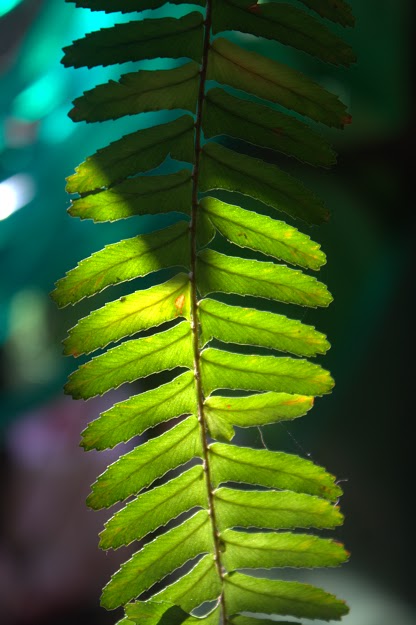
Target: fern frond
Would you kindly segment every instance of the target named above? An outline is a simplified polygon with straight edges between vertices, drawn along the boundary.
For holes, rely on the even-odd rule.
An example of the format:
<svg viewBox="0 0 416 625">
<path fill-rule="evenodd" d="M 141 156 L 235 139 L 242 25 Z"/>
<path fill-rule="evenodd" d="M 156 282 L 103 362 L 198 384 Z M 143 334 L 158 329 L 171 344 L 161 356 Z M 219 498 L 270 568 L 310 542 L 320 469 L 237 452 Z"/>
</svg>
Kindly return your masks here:
<svg viewBox="0 0 416 625">
<path fill-rule="evenodd" d="M 268 300 L 310 308 L 327 307 L 333 299 L 324 283 L 302 270 L 318 271 L 327 261 L 324 252 L 307 234 L 281 220 L 284 214 L 303 223 L 320 224 L 330 217 L 325 204 L 300 181 L 272 162 L 275 151 L 315 166 L 330 167 L 336 156 L 327 141 L 307 121 L 341 129 L 351 121 L 345 105 L 325 88 L 286 64 L 247 49 L 242 36 L 237 44 L 226 35 L 232 31 L 291 46 L 328 63 L 347 66 L 355 60 L 351 49 L 322 18 L 350 27 L 354 22 L 350 7 L 342 0 L 301 0 L 307 10 L 280 2 L 253 2 L 249 0 L 171 0 L 181 8 L 181 17 L 142 18 L 141 12 L 163 7 L 166 0 L 72 0 L 78 6 L 97 11 L 139 13 L 139 18 L 88 34 L 65 49 L 63 64 L 75 67 L 105 66 L 158 58 L 174 59 L 169 69 L 138 70 L 89 90 L 75 100 L 70 115 L 74 121 L 98 122 L 149 112 L 159 116 L 160 123 L 125 136 L 88 157 L 68 179 L 72 216 L 104 223 L 145 215 L 181 214 L 172 225 L 109 245 L 81 262 L 57 283 L 53 296 L 59 307 L 74 304 L 117 284 L 154 274 L 154 286 L 144 289 L 140 285 L 79 321 L 64 342 L 65 353 L 75 356 L 103 350 L 72 373 L 64 390 L 75 398 L 87 399 L 162 371 L 169 381 L 133 395 L 105 411 L 83 431 L 82 445 L 86 450 L 111 448 L 162 425 L 106 469 L 93 485 L 87 503 L 94 509 L 108 508 L 119 502 L 126 502 L 107 522 L 100 536 L 100 547 L 112 550 L 144 539 L 144 543 L 114 575 L 103 590 L 102 605 L 110 610 L 124 605 L 125 617 L 118 625 L 290 625 L 281 621 L 259 619 L 256 614 L 339 620 L 348 610 L 344 602 L 323 590 L 306 584 L 249 575 L 251 569 L 336 567 L 346 561 L 349 555 L 340 543 L 296 529 L 334 529 L 344 521 L 337 504 L 342 492 L 334 477 L 317 464 L 294 455 L 232 444 L 235 428 L 249 428 L 299 418 L 311 409 L 315 397 L 330 393 L 334 383 L 328 371 L 307 359 L 326 353 L 330 346 L 324 334 L 294 318 L 263 309 Z M 217 233 L 227 240 L 226 252 L 217 250 Z M 260 207 L 259 212 L 239 205 L 248 199 Z M 268 161 L 247 154 L 267 149 Z M 168 269 L 171 277 L 163 283 L 158 272 Z M 235 140 L 223 146 L 220 138 Z"/>
</svg>

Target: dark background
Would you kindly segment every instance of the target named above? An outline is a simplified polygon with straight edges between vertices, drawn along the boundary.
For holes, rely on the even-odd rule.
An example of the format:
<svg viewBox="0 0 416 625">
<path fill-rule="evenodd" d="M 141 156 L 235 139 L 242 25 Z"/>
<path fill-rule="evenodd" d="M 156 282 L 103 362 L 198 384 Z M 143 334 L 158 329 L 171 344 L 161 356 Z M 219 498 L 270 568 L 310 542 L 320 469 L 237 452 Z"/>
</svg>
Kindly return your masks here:
<svg viewBox="0 0 416 625">
<path fill-rule="evenodd" d="M 149 117 L 99 125 L 72 124 L 66 117 L 71 101 L 86 88 L 120 74 L 120 69 L 64 70 L 59 64 L 61 48 L 86 32 L 124 18 L 79 11 L 59 0 L 0 0 L 0 398 L 1 402 L 0 609 L 5 625 L 35 625 L 72 622 L 115 623 L 116 616 L 97 609 L 100 588 L 125 555 L 99 553 L 96 537 L 105 516 L 86 510 L 83 503 L 91 482 L 115 454 L 86 454 L 77 448 L 80 430 L 112 401 L 122 399 L 128 391 L 118 390 L 111 398 L 78 403 L 63 397 L 61 387 L 74 364 L 61 356 L 60 343 L 67 329 L 95 303 L 57 312 L 48 295 L 55 281 L 79 260 L 104 245 L 129 235 L 127 223 L 96 225 L 68 218 L 64 179 L 82 159 L 123 132 L 149 123 Z M 268 446 L 310 456 L 346 482 L 342 506 L 347 522 L 336 534 L 352 552 L 352 562 L 340 571 L 314 572 L 310 579 L 347 598 L 353 609 L 345 625 L 409 625 L 416 622 L 412 549 L 413 439 L 408 425 L 412 418 L 412 333 L 414 268 L 414 214 L 410 207 L 414 140 L 414 102 L 412 50 L 412 12 L 410 0 L 353 1 L 358 27 L 347 33 L 360 62 L 349 71 L 333 68 L 288 49 L 263 42 L 260 47 L 306 72 L 339 94 L 349 104 L 354 123 L 343 132 L 332 135 L 340 160 L 333 172 L 317 172 L 286 162 L 287 168 L 297 172 L 326 199 L 333 213 L 331 223 L 310 233 L 325 249 L 329 260 L 321 275 L 336 298 L 328 311 L 306 312 L 301 318 L 327 333 L 333 347 L 323 362 L 338 382 L 332 395 L 318 401 L 309 417 L 284 426 L 263 428 Z M 20 209 L 8 214 L 18 203 L 9 186 L 26 196 Z M 141 220 L 142 232 L 155 228 L 156 217 Z M 249 443 L 261 445 L 256 432 Z"/>
</svg>

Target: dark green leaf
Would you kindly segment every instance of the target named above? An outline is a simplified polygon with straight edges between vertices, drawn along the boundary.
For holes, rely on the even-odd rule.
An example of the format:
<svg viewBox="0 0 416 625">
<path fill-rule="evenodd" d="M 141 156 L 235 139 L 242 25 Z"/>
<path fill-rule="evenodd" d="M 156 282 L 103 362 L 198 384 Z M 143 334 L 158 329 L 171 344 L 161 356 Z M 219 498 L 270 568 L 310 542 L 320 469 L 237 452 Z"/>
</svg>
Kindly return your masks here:
<svg viewBox="0 0 416 625">
<path fill-rule="evenodd" d="M 186 57 L 199 62 L 202 54 L 203 36 L 203 16 L 198 12 L 192 12 L 179 19 L 172 18 L 150 19 L 117 24 L 109 28 L 104 28 L 88 34 L 84 37 L 75 41 L 69 46 L 64 48 L 64 56 L 61 62 L 67 67 L 95 67 L 156 58 L 179 58 Z"/>
<path fill-rule="evenodd" d="M 204 391 L 206 395 L 217 389 L 235 389 L 259 391 L 271 391 L 311 395 L 321 395 L 329 392 L 333 387 L 334 383 L 328 371 L 317 365 L 305 360 L 283 357 L 246 355 L 209 348 L 202 351 L 201 362 Z"/>
<path fill-rule="evenodd" d="M 119 12 L 126 13 L 159 8 L 167 3 L 179 5 L 184 3 L 184 0 L 65 0 L 68 2 L 74 2 L 79 7 L 88 8 L 97 11 L 104 11 L 108 13 L 113 12 Z M 204 6 L 206 1 L 207 0 L 189 0 L 189 4 Z"/>
<path fill-rule="evenodd" d="M 139 496 L 114 515 L 106 524 L 100 535 L 100 547 L 106 550 L 110 548 L 114 549 L 140 539 L 178 516 L 182 513 L 195 507 L 208 508 L 207 493 L 207 487 L 205 482 L 203 469 L 201 465 L 194 467 L 168 482 Z"/>
<path fill-rule="evenodd" d="M 249 0 L 214 0 L 213 19 L 213 33 L 224 31 L 237 31 L 251 34 L 283 43 L 308 53 L 330 63 L 347 66 L 356 60 L 351 47 L 333 33 L 318 20 L 301 10 L 287 4 L 273 2 L 257 4 Z"/>
<path fill-rule="evenodd" d="M 83 432 L 83 439 L 81 444 L 86 450 L 95 449 L 102 450 L 113 447 L 121 442 L 126 442 L 135 436 L 141 434 L 148 429 L 183 414 L 196 414 L 197 407 L 194 387 L 195 381 L 193 372 L 186 372 L 168 383 L 151 390 L 132 397 L 122 402 L 116 404 L 97 419 L 89 424 Z"/>
<path fill-rule="evenodd" d="M 311 307 L 327 306 L 332 302 L 332 297 L 323 283 L 318 282 L 315 278 L 282 265 L 227 256 L 210 249 L 206 249 L 199 253 L 198 266 L 199 288 L 202 295 L 218 292 L 233 293 L 241 295 L 252 295 L 269 299 Z"/>
<path fill-rule="evenodd" d="M 288 490 L 322 497 L 331 501 L 337 501 L 342 494 L 341 488 L 335 484 L 335 478 L 319 466 L 310 461 L 295 455 L 261 449 L 255 449 L 215 443 L 210 446 L 210 459 L 212 480 L 215 486 L 228 482 L 238 482 Z"/>
<path fill-rule="evenodd" d="M 275 613 L 281 615 L 287 615 L 312 619 L 339 620 L 348 613 L 348 609 L 344 602 L 332 595 L 318 588 L 297 582 L 280 581 L 251 577 L 237 572 L 226 576 L 227 603 L 230 613 L 241 611 L 258 612 L 270 614 Z"/>
<path fill-rule="evenodd" d="M 72 200 L 70 209 L 68 211 L 72 216 L 84 219 L 92 219 L 96 222 L 114 221 L 127 218 L 136 215 L 143 215 L 175 212 L 189 214 L 191 205 L 192 181 L 191 172 L 187 170 L 182 170 L 176 173 L 160 176 L 140 176 L 126 180 L 105 191 L 89 195 Z"/>
<path fill-rule="evenodd" d="M 192 558 L 201 553 L 211 552 L 213 548 L 213 539 L 207 511 L 200 511 L 183 523 L 147 544 L 127 562 L 120 569 L 111 579 L 104 589 L 101 600 L 103 607 L 113 609 L 135 598 L 154 584 Z"/>
<path fill-rule="evenodd" d="M 69 115 L 74 122 L 82 121 L 93 122 L 119 118 L 128 115 L 133 115 L 145 112 L 173 109 L 183 109 L 192 112 L 196 111 L 198 92 L 199 65 L 193 61 L 177 68 L 165 70 L 142 70 L 121 76 L 118 82 L 111 80 L 105 84 L 99 85 L 74 101 L 74 106 Z"/>
<path fill-rule="evenodd" d="M 140 172 L 146 172 L 159 166 L 169 154 L 175 159 L 192 163 L 194 158 L 194 119 L 189 115 L 184 115 L 174 121 L 144 129 L 128 135 L 99 150 L 76 168 L 76 173 L 69 177 L 66 189 L 68 193 L 86 194 L 102 190 L 119 183 L 127 178 Z"/>
<path fill-rule="evenodd" d="M 205 136 L 209 138 L 220 135 L 228 135 L 262 147 L 270 148 L 294 157 L 301 161 L 314 165 L 328 167 L 334 164 L 336 160 L 335 153 L 325 139 L 302 122 L 290 116 L 263 105 L 236 97 L 219 88 L 214 88 L 207 92 L 203 115 L 203 127 Z"/>
<path fill-rule="evenodd" d="M 295 218 L 299 218 L 311 223 L 318 224 L 329 219 L 329 214 L 323 202 L 319 199 L 299 181 L 272 164 L 266 163 L 262 160 L 236 152 L 215 143 L 209 143 L 203 147 L 201 162 L 201 169 L 200 186 L 202 191 L 210 191 L 214 189 L 223 189 L 247 195 Z"/>
<path fill-rule="evenodd" d="M 326 125 L 341 128 L 349 121 L 345 105 L 341 103 L 337 96 L 333 95 L 301 73 L 255 52 L 246 50 L 235 44 L 223 38 L 219 38 L 214 41 L 210 49 L 208 72 L 208 79 L 214 80 L 218 82 L 252 94 L 260 98 L 276 103 Z"/>
<path fill-rule="evenodd" d="M 163 434 L 141 445 L 125 455 L 108 467 L 92 486 L 92 491 L 87 500 L 88 505 L 95 509 L 106 508 L 139 492 L 170 470 L 177 467 L 202 454 L 201 440 L 197 418 L 191 416 Z"/>
<path fill-rule="evenodd" d="M 350 5 L 342 0 L 298 0 L 323 17 L 338 23 L 344 26 L 354 26 L 355 20 Z"/>
</svg>

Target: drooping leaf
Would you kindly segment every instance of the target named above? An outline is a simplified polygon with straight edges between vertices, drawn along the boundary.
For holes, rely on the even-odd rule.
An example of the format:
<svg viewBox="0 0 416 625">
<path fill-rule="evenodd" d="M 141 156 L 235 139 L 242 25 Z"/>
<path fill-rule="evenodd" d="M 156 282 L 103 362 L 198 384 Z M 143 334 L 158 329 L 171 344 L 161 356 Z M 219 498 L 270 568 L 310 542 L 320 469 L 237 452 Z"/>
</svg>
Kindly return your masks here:
<svg viewBox="0 0 416 625">
<path fill-rule="evenodd" d="M 347 115 L 346 107 L 338 98 L 299 72 L 255 52 L 247 50 L 223 38 L 217 38 L 213 43 L 210 49 L 208 72 L 208 79 L 221 83 L 252 94 L 260 98 L 282 105 L 316 121 L 331 126 L 342 128 L 346 122 Z"/>
<path fill-rule="evenodd" d="M 234 426 L 243 427 L 259 426 L 300 417 L 313 407 L 313 397 L 283 393 L 268 392 L 244 397 L 224 397 L 216 395 L 208 397 L 204 404 L 205 412 L 210 433 L 216 439 L 230 441 L 234 435 Z"/>
<path fill-rule="evenodd" d="M 198 259 L 199 285 L 202 295 L 218 292 L 233 293 L 244 295 L 251 295 L 309 307 L 328 306 L 332 298 L 325 285 L 319 282 L 313 277 L 281 265 L 227 256 L 210 249 L 201 251 Z"/>
<path fill-rule="evenodd" d="M 64 49 L 64 55 L 62 62 L 65 67 L 85 67 L 105 66 L 122 63 L 163 57 L 168 58 L 177 58 L 186 57 L 199 62 L 202 56 L 203 34 L 203 16 L 198 12 L 192 12 L 179 19 L 173 18 L 149 19 L 117 24 L 109 28 L 104 28 L 88 34 L 84 37 L 75 41 Z"/>
<path fill-rule="evenodd" d="M 286 567 L 333 567 L 338 566 L 347 560 L 348 554 L 340 544 L 333 541 L 306 534 L 282 533 L 252 533 L 238 532 L 231 530 L 225 530 L 221 535 L 221 539 L 225 543 L 225 547 L 223 560 L 228 572 L 238 569 L 248 569 Z"/>
<path fill-rule="evenodd" d="M 270 614 L 275 613 L 312 619 L 339 620 L 349 611 L 345 603 L 329 593 L 310 585 L 297 582 L 280 581 L 247 576 L 240 573 L 230 573 L 226 578 L 228 605 L 230 612 L 241 611 L 260 612 Z"/>
<path fill-rule="evenodd" d="M 142 538 L 159 527 L 165 524 L 182 513 L 195 507 L 208 508 L 207 491 L 202 466 L 199 465 L 190 469 L 163 485 L 155 488 L 140 495 L 112 517 L 106 524 L 100 535 L 100 545 L 101 549 L 117 548 Z M 140 525 L 136 522 L 140 518 Z"/>
<path fill-rule="evenodd" d="M 92 486 L 92 491 L 87 500 L 88 505 L 92 508 L 97 509 L 108 507 L 119 501 L 123 500 L 153 483 L 155 479 L 163 476 L 166 472 L 183 464 L 202 453 L 201 442 L 197 419 L 191 416 L 163 434 L 143 444 L 125 455 L 108 467 Z"/>
<path fill-rule="evenodd" d="M 111 408 L 103 413 L 99 418 L 89 424 L 83 432 L 82 446 L 87 450 L 92 449 L 102 450 L 113 447 L 121 442 L 126 442 L 136 435 L 140 435 L 148 429 L 170 419 L 186 414 L 196 414 L 197 408 L 194 389 L 195 381 L 193 372 L 185 372 L 170 382 L 151 390 L 132 397 L 122 402 L 116 404 Z"/>
<path fill-rule="evenodd" d="M 143 70 L 121 76 L 118 82 L 112 80 L 89 91 L 74 101 L 74 107 L 69 115 L 74 122 L 82 121 L 93 122 L 119 118 L 128 115 L 133 115 L 145 112 L 173 109 L 183 109 L 195 113 L 196 101 L 198 90 L 198 83 L 199 65 L 193 61 L 174 69 L 153 71 Z"/>
<path fill-rule="evenodd" d="M 238 98 L 219 88 L 214 88 L 207 92 L 203 117 L 203 127 L 206 138 L 210 138 L 220 135 L 228 135 L 262 147 L 276 150 L 295 157 L 299 160 L 314 165 L 328 167 L 335 163 L 335 154 L 331 147 L 324 139 L 305 124 L 290 116 L 258 103 Z"/>
<path fill-rule="evenodd" d="M 295 228 L 282 222 L 263 215 L 254 214 L 250 211 L 221 201 L 215 198 L 205 197 L 200 202 L 201 217 L 199 221 L 201 230 L 206 227 L 206 216 L 225 238 L 243 248 L 248 248 L 302 267 L 317 270 L 326 262 L 325 254 L 320 250 L 320 246 Z"/>
<path fill-rule="evenodd" d="M 254 309 L 231 306 L 206 298 L 200 304 L 200 315 L 202 328 L 201 337 L 203 344 L 208 342 L 214 337 L 222 341 L 229 343 L 256 345 L 304 356 L 314 356 L 319 353 L 325 353 L 330 346 L 324 335 L 316 331 L 313 327 L 305 325 L 298 321 L 279 315 Z"/>
<path fill-rule="evenodd" d="M 224 31 L 232 30 L 251 34 L 283 43 L 294 47 L 335 65 L 341 64 L 347 66 L 356 60 L 350 46 L 334 34 L 318 20 L 303 11 L 284 3 L 254 3 L 250 0 L 214 0 L 214 11 L 213 30 L 215 34 Z"/>
<path fill-rule="evenodd" d="M 348 65 L 354 58 L 349 45 L 329 30 L 322 17 L 347 26 L 354 20 L 345 0 L 301 0 L 309 9 L 302 10 L 284 2 L 237 0 L 173 0 L 178 18 L 167 17 L 174 9 L 168 6 L 157 13 L 140 13 L 167 6 L 166 0 L 67 0 L 93 11 L 136 13 L 132 20 L 93 32 L 65 48 L 64 64 L 76 67 L 98 67 L 151 59 L 119 78 L 91 88 L 75 100 L 70 116 L 76 121 L 104 121 L 154 111 L 145 119 L 171 117 L 175 120 L 146 128 L 141 115 L 139 129 L 90 155 L 68 180 L 72 216 L 99 222 L 112 222 L 131 217 L 132 237 L 108 246 L 82 262 L 58 283 L 53 296 L 60 306 L 76 303 L 122 281 L 125 295 L 82 318 L 65 339 L 65 352 L 75 356 L 105 350 L 81 366 L 70 376 L 65 392 L 84 400 L 153 374 L 162 374 L 145 384 L 127 388 L 136 394 L 110 407 L 84 430 L 82 444 L 86 450 L 111 448 L 136 437 L 125 454 L 107 468 L 93 485 L 87 504 L 99 510 L 127 500 L 107 522 L 101 535 L 101 548 L 116 549 L 144 539 L 145 544 L 118 571 L 103 590 L 102 605 L 110 610 L 123 605 L 125 616 L 118 625 L 283 625 L 284 616 L 337 620 L 348 611 L 344 603 L 324 591 L 304 584 L 251 577 L 235 572 L 243 569 L 336 566 L 349 556 L 339 543 L 296 531 L 303 528 L 332 529 L 343 523 L 337 503 L 342 492 L 333 476 L 315 463 L 291 454 L 215 442 L 232 440 L 235 427 L 256 427 L 302 416 L 313 406 L 314 396 L 328 393 L 334 384 L 330 374 L 318 365 L 300 358 L 324 354 L 330 346 L 324 335 L 312 327 L 256 304 L 254 297 L 308 307 L 325 307 L 333 300 L 326 286 L 311 276 L 277 261 L 316 271 L 327 261 L 319 245 L 294 227 L 269 216 L 272 209 L 311 224 L 320 224 L 330 216 L 326 206 L 312 191 L 277 166 L 279 152 L 310 164 L 327 167 L 336 161 L 331 146 L 299 116 L 340 129 L 352 121 L 340 99 L 302 73 L 270 58 L 267 45 L 261 44 L 262 54 L 248 50 L 260 38 L 291 46 L 327 62 Z M 186 215 L 183 222 L 170 215 L 170 227 L 144 235 L 141 217 L 170 213 Z M 162 285 L 157 277 L 147 290 L 127 282 L 167 268 L 170 279 Z M 235 305 L 239 297 L 250 296 L 250 309 Z M 233 352 L 237 345 L 253 346 L 243 354 Z M 252 250 L 239 259 L 237 247 Z M 216 394 L 219 389 L 230 389 L 230 397 Z M 220 302 L 205 296 L 221 292 Z M 282 357 L 275 351 L 291 353 L 297 358 Z"/>
<path fill-rule="evenodd" d="M 99 150 L 76 168 L 76 173 L 69 177 L 66 189 L 68 193 L 86 194 L 102 190 L 114 185 L 139 172 L 146 172 L 159 166 L 165 159 L 168 154 L 181 161 L 193 162 L 194 156 L 193 140 L 194 136 L 194 121 L 190 115 L 185 115 L 173 121 L 138 131 L 122 138 Z"/>
<path fill-rule="evenodd" d="M 66 276 L 57 282 L 56 288 L 52 295 L 57 304 L 61 307 L 76 303 L 86 297 L 90 297 L 109 286 L 140 277 L 170 266 L 181 266 L 186 268 L 189 264 L 189 251 L 186 245 L 189 230 L 187 222 L 182 221 L 165 229 L 148 234 L 138 236 L 108 246 L 79 263 L 77 267 L 69 271 Z"/>
<path fill-rule="evenodd" d="M 92 219 L 96 222 L 114 221 L 128 218 L 135 215 L 144 215 L 174 212 L 189 214 L 190 210 L 192 190 L 192 178 L 190 170 L 182 170 L 176 173 L 159 176 L 141 176 L 129 179 L 106 190 L 72 200 L 71 205 L 68 211 L 72 216 L 84 219 Z"/>
<path fill-rule="evenodd" d="M 212 543 L 213 541 L 208 512 L 200 511 L 177 527 L 156 538 L 145 546 L 120 568 L 103 590 L 102 599 L 102 605 L 108 609 L 113 609 L 125 603 L 138 596 L 158 581 L 200 553 L 209 552 L 213 549 Z"/>
<path fill-rule="evenodd" d="M 236 152 L 215 143 L 209 143 L 204 146 L 202 153 L 200 183 L 202 191 L 210 191 L 214 189 L 222 189 L 248 195 L 279 211 L 311 223 L 318 224 L 328 220 L 328 211 L 323 202 L 319 199 L 300 182 L 277 167 L 262 160 Z"/>
<path fill-rule="evenodd" d="M 227 488 L 220 488 L 215 493 L 215 503 L 218 526 L 222 529 L 237 527 L 252 527 L 262 529 L 318 528 L 334 528 L 342 523 L 343 518 L 338 509 L 328 501 L 315 496 L 287 491 L 246 491 Z"/>
<path fill-rule="evenodd" d="M 106 305 L 102 308 L 93 312 L 88 316 L 80 320 L 76 326 L 70 330 L 67 338 L 64 342 L 64 353 L 76 356 L 80 354 L 92 352 L 120 339 L 179 317 L 190 319 L 190 304 L 189 277 L 185 274 L 179 274 L 166 282 L 143 291 L 138 291 Z"/>
<path fill-rule="evenodd" d="M 239 482 L 281 489 L 318 496 L 335 502 L 343 494 L 339 486 L 335 484 L 335 477 L 329 474 L 321 467 L 308 460 L 303 459 L 298 456 L 274 451 L 253 449 L 215 443 L 210 446 L 211 474 L 214 486 L 229 482 Z"/>
</svg>

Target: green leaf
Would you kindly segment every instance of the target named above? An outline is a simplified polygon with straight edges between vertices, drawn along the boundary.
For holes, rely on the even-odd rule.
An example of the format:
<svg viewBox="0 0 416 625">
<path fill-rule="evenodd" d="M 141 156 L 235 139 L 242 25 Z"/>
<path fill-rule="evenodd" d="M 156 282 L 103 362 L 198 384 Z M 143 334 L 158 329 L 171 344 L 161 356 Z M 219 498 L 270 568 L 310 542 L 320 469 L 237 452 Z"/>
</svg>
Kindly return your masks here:
<svg viewBox="0 0 416 625">
<path fill-rule="evenodd" d="M 104 28 L 88 34 L 84 37 L 75 41 L 71 45 L 64 48 L 64 56 L 61 62 L 66 67 L 95 67 L 156 58 L 179 58 L 186 57 L 199 62 L 202 56 L 203 34 L 203 16 L 198 12 L 192 12 L 179 19 L 172 18 L 150 19 L 117 24 L 109 28 Z"/>
<path fill-rule="evenodd" d="M 201 343 L 205 346 L 213 337 L 224 342 L 261 346 L 303 356 L 313 356 L 326 353 L 330 346 L 324 335 L 318 332 L 311 326 L 304 325 L 299 321 L 290 319 L 284 316 L 248 308 L 232 306 L 206 298 L 199 305 L 201 328 Z"/>
<path fill-rule="evenodd" d="M 126 612 L 131 620 L 138 625 L 218 625 L 220 614 L 220 607 L 216 608 L 206 616 L 201 618 L 190 615 L 173 603 L 167 602 L 157 603 L 153 601 L 131 603 L 126 606 Z"/>
<path fill-rule="evenodd" d="M 345 26 L 354 26 L 355 20 L 350 5 L 342 0 L 299 0 L 305 5 L 313 10 L 321 16 Z"/>
<path fill-rule="evenodd" d="M 249 617 L 241 615 L 236 615 L 229 618 L 231 625 L 301 625 L 292 621 L 288 622 L 284 622 L 275 620 L 271 621 L 267 619 Z"/>
<path fill-rule="evenodd" d="M 116 404 L 111 408 L 103 413 L 99 418 L 89 424 L 83 432 L 83 439 L 81 445 L 87 450 L 93 449 L 102 450 L 113 447 L 121 442 L 126 442 L 136 435 L 140 435 L 148 429 L 161 423 L 185 414 L 196 414 L 197 408 L 194 388 L 195 384 L 194 373 L 187 371 L 170 382 Z"/>
<path fill-rule="evenodd" d="M 201 465 L 194 467 L 168 482 L 139 496 L 114 515 L 105 525 L 105 529 L 100 533 L 100 547 L 106 550 L 110 548 L 114 549 L 140 539 L 178 516 L 182 513 L 196 507 L 208 508 L 207 489 L 204 478 L 204 470 Z"/>
<path fill-rule="evenodd" d="M 255 449 L 215 443 L 209 447 L 212 482 L 214 486 L 229 482 L 239 482 L 293 491 L 322 497 L 331 501 L 337 501 L 342 494 L 341 488 L 335 484 L 335 478 L 319 466 L 296 455 L 260 449 Z"/>
<path fill-rule="evenodd" d="M 188 267 L 190 262 L 188 241 L 189 231 L 188 222 L 181 221 L 171 226 L 149 234 L 141 235 L 109 245 L 80 262 L 77 267 L 67 272 L 66 276 L 56 283 L 56 288 L 51 295 L 60 308 L 76 303 L 85 298 L 100 292 L 107 287 L 139 277 L 143 277 L 151 273 L 167 267 L 176 266 Z"/>
<path fill-rule="evenodd" d="M 217 568 L 213 558 L 212 553 L 203 557 L 189 572 L 174 583 L 152 597 L 156 601 L 169 601 L 187 611 L 194 609 L 206 601 L 213 600 L 220 596 L 222 590 Z"/>
<path fill-rule="evenodd" d="M 325 167 L 329 167 L 336 162 L 336 155 L 326 140 L 304 123 L 290 116 L 263 105 L 236 97 L 219 88 L 209 90 L 206 96 L 203 114 L 203 127 L 205 136 L 209 138 L 220 135 L 226 135 L 247 141 L 252 144 L 276 150 L 310 164 Z"/>
<path fill-rule="evenodd" d="M 92 486 L 92 491 L 87 500 L 88 505 L 95 509 L 106 508 L 133 495 L 153 483 L 155 479 L 161 477 L 170 470 L 177 467 L 202 454 L 200 433 L 197 419 L 191 416 L 163 434 L 135 448 L 108 467 Z"/>
<path fill-rule="evenodd" d="M 268 392 L 244 397 L 232 397 L 212 396 L 204 401 L 204 410 L 211 435 L 216 439 L 230 441 L 234 435 L 233 426 L 244 427 L 260 426 L 285 420 L 289 420 L 303 416 L 313 405 L 313 397 L 283 393 Z"/>
<path fill-rule="evenodd" d="M 71 216 L 83 219 L 91 219 L 95 222 L 115 221 L 128 218 L 135 215 L 144 215 L 174 212 L 189 214 L 191 205 L 192 183 L 192 176 L 190 170 L 182 170 L 176 173 L 158 176 L 139 176 L 120 183 L 107 190 L 75 199 L 71 201 L 71 207 L 67 210 Z"/>
<path fill-rule="evenodd" d="M 201 553 L 211 552 L 213 548 L 213 541 L 208 512 L 200 511 L 180 525 L 160 536 L 146 545 L 127 562 L 120 569 L 111 579 L 104 589 L 101 600 L 102 605 L 107 609 L 113 609 L 125 603 L 138 596 L 157 582 L 189 560 Z M 130 613 L 126 613 L 131 618 Z"/>
<path fill-rule="evenodd" d="M 99 150 L 76 168 L 76 173 L 67 179 L 67 192 L 80 194 L 93 193 L 119 183 L 127 178 L 140 172 L 145 172 L 158 167 L 169 154 L 175 159 L 192 163 L 194 158 L 194 119 L 189 115 L 185 115 L 173 121 L 137 131 L 122 138 Z"/>
<path fill-rule="evenodd" d="M 344 602 L 321 589 L 303 583 L 282 581 L 252 577 L 238 573 L 233 573 L 225 577 L 227 600 L 227 605 L 230 613 L 241 611 L 258 612 L 270 614 L 274 613 L 312 619 L 339 620 L 348 613 L 348 609 Z"/>
<path fill-rule="evenodd" d="M 322 528 L 333 529 L 342 523 L 343 518 L 337 506 L 333 506 L 329 501 L 314 496 L 288 491 L 254 491 L 238 490 L 227 488 L 220 488 L 215 493 L 215 508 L 218 525 L 221 530 L 234 527 L 253 527 L 263 529 Z"/>
<path fill-rule="evenodd" d="M 98 349 L 106 347 L 109 343 L 114 342 L 143 330 L 160 325 L 179 317 L 190 318 L 190 284 L 188 275 L 181 273 L 166 282 L 152 287 L 146 290 L 138 291 L 107 304 L 79 321 L 77 325 L 69 331 L 68 337 L 63 341 L 65 354 L 76 356 L 93 352 Z"/>
<path fill-rule="evenodd" d="M 323 202 L 300 182 L 277 167 L 262 160 L 236 152 L 215 143 L 208 143 L 203 148 L 201 160 L 200 191 L 210 191 L 214 189 L 222 189 L 247 195 L 295 218 L 299 218 L 311 223 L 318 224 L 328 220 L 329 214 Z"/>
<path fill-rule="evenodd" d="M 73 102 L 74 107 L 69 114 L 70 118 L 76 122 L 82 121 L 93 122 L 119 118 L 128 115 L 133 115 L 145 112 L 173 109 L 183 109 L 195 113 L 198 95 L 199 71 L 199 65 L 193 61 L 177 68 L 165 70 L 142 70 L 124 75 L 116 82 L 112 80 L 87 91 Z"/>
<path fill-rule="evenodd" d="M 186 322 L 182 322 L 168 330 L 144 338 L 128 341 L 116 347 L 80 366 L 75 372 L 71 374 L 65 387 L 65 392 L 75 399 L 88 399 L 97 395 L 101 395 L 113 388 L 117 388 L 125 382 L 131 382 L 154 373 L 178 367 L 192 368 L 193 364 L 192 342 L 190 324 Z"/>
<path fill-rule="evenodd" d="M 252 0 L 214 0 L 213 17 L 213 30 L 214 34 L 224 31 L 236 31 L 251 34 L 288 45 L 310 54 L 330 63 L 347 66 L 356 60 L 351 47 L 333 33 L 318 20 L 303 11 L 284 3 L 270 3 L 253 4 Z"/>
<path fill-rule="evenodd" d="M 302 267 L 317 270 L 326 262 L 326 256 L 320 249 L 320 245 L 312 241 L 310 237 L 300 232 L 295 228 L 281 221 L 243 209 L 241 207 L 225 203 L 215 198 L 205 196 L 200 203 L 200 212 L 199 227 L 203 230 L 206 226 L 207 218 L 223 236 L 233 243 L 243 248 L 248 248 Z"/>
<path fill-rule="evenodd" d="M 208 71 L 207 78 L 252 94 L 260 98 L 276 103 L 326 125 L 341 128 L 350 121 L 346 111 L 346 106 L 334 95 L 330 93 L 301 73 L 255 52 L 247 50 L 223 38 L 218 38 L 213 43 L 210 49 Z"/>
<path fill-rule="evenodd" d="M 328 371 L 317 365 L 305 360 L 283 357 L 248 355 L 208 348 L 202 352 L 201 363 L 204 391 L 207 396 L 216 389 L 235 389 L 259 391 L 271 391 L 302 394 L 307 395 L 322 395 L 327 393 L 333 388 L 334 383 Z"/>
<path fill-rule="evenodd" d="M 167 3 L 179 5 L 184 3 L 184 0 L 65 0 L 68 2 L 74 2 L 77 7 L 89 8 L 94 11 L 105 11 L 106 13 L 115 12 L 127 13 L 159 8 Z M 193 0 L 189 3 L 195 5 L 205 6 L 206 0 Z"/>
<path fill-rule="evenodd" d="M 224 565 L 228 572 L 238 569 L 249 569 L 285 567 L 305 567 L 309 568 L 322 567 L 335 567 L 340 565 L 348 559 L 348 555 L 342 545 L 331 540 L 321 539 L 315 536 L 304 534 L 282 533 L 252 533 L 238 532 L 231 530 L 225 530 L 221 535 L 221 540 L 226 544 L 223 559 Z"/>
<path fill-rule="evenodd" d="M 269 299 L 311 307 L 327 306 L 332 302 L 332 297 L 323 283 L 318 282 L 315 278 L 282 265 L 227 256 L 208 248 L 198 254 L 198 267 L 199 289 L 202 295 L 218 292 L 233 293 L 243 295 L 252 295 Z"/>
</svg>

